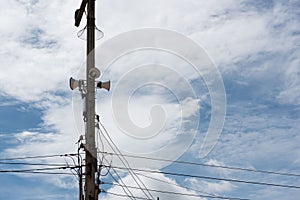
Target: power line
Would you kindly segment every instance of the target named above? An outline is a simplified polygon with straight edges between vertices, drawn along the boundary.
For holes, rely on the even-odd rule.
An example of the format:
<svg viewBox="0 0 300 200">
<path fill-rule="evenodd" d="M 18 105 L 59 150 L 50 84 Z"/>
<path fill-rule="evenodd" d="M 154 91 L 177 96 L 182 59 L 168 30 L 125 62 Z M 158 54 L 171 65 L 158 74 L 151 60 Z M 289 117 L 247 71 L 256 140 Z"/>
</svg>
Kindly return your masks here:
<svg viewBox="0 0 300 200">
<path fill-rule="evenodd" d="M 29 159 L 44 158 L 60 157 L 73 156 L 78 156 L 78 154 L 76 153 L 71 153 L 69 154 L 62 154 L 46 155 L 40 155 L 34 156 L 18 157 L 4 158 L 0 158 L 0 161 L 15 160 Z"/>
<path fill-rule="evenodd" d="M 182 164 L 195 165 L 200 166 L 211 167 L 227 169 L 234 170 L 246 171 L 258 173 L 273 174 L 287 176 L 291 176 L 300 177 L 300 174 L 289 173 L 281 172 L 269 171 L 265 170 L 261 170 L 246 168 L 237 167 L 218 165 L 206 164 L 193 162 L 187 161 L 179 161 L 167 159 L 157 158 L 153 158 L 144 156 L 130 155 L 122 154 L 123 156 L 128 157 L 143 159 L 158 161 L 167 162 L 172 162 Z M 101 153 L 111 155 L 118 155 L 115 153 L 103 152 L 99 152 Z"/>
<path fill-rule="evenodd" d="M 61 172 L 49 172 L 33 171 L 26 171 L 22 172 L 7 172 L 9 173 L 13 173 L 11 174 L 18 173 L 33 174 L 38 174 L 53 175 L 69 175 L 74 176 L 74 175 L 73 173 Z"/>
<path fill-rule="evenodd" d="M 117 146 L 113 141 L 109 135 L 107 131 L 104 126 L 100 123 L 101 126 L 104 130 L 106 134 L 109 139 L 109 140 L 104 136 L 105 139 L 115 153 L 117 152 L 115 151 L 113 146 L 109 143 L 111 142 L 114 145 L 116 149 L 119 153 L 118 157 L 119 157 L 120 160 L 123 164 L 128 170 L 135 183 L 139 186 L 141 190 L 145 195 L 148 199 L 149 198 L 146 192 L 143 190 L 142 189 L 138 181 L 136 180 L 134 172 L 130 170 L 130 166 L 128 162 L 127 161 L 124 156 L 123 157 Z M 99 127 L 100 132 L 102 133 L 102 132 Z M 143 186 L 145 187 L 144 184 Z"/>
<path fill-rule="evenodd" d="M 180 173 L 166 172 L 162 171 L 150 170 L 143 169 L 131 168 L 131 170 L 136 171 L 152 173 L 155 173 L 169 175 L 185 177 L 197 178 L 201 179 L 218 180 L 224 181 L 241 183 L 259 185 L 269 186 L 287 188 L 300 189 L 300 186 L 292 185 L 287 185 L 271 183 L 263 182 L 248 181 L 244 180 L 234 179 L 221 178 L 215 177 L 205 176 L 195 175 Z M 128 170 L 127 168 L 116 166 L 111 166 L 111 167 L 119 169 Z"/>
<path fill-rule="evenodd" d="M 131 196 L 133 196 L 132 192 L 131 192 L 123 181 L 120 176 L 114 168 L 113 170 L 119 179 L 122 184 L 122 188 L 124 192 L 125 192 L 128 197 L 132 199 Z M 108 173 L 110 174 L 114 181 L 115 180 L 117 182 L 119 181 L 114 177 L 110 171 Z M 128 191 L 128 193 L 126 192 Z M 127 188 L 127 191 L 126 190 Z"/>
<path fill-rule="evenodd" d="M 118 153 L 117 153 L 120 160 L 127 169 L 133 179 L 138 186 L 145 195 L 148 199 L 149 197 L 150 196 L 153 200 L 154 198 L 151 193 L 147 190 L 147 188 L 143 182 L 141 180 L 134 172 L 135 171 L 130 170 L 131 168 L 128 161 L 127 160 L 122 154 L 121 152 L 110 136 L 108 132 L 102 123 L 99 120 L 99 123 L 103 129 L 109 139 L 109 141 L 104 135 L 104 137 L 114 152 L 115 152 L 115 154 L 117 149 Z M 144 191 L 141 186 L 141 184 L 145 189 Z M 110 143 L 110 141 L 113 144 L 113 147 Z M 114 145 L 115 147 L 116 150 L 115 149 L 114 151 Z M 147 193 L 145 191 L 146 189 Z M 100 128 L 99 129 L 100 131 Z"/>
<path fill-rule="evenodd" d="M 77 166 L 73 167 L 63 166 L 65 167 L 57 167 L 41 168 L 26 169 L 10 170 L 0 170 L 0 173 L 19 173 L 26 172 L 41 171 L 56 170 L 68 169 L 72 169 L 77 168 Z"/>
<path fill-rule="evenodd" d="M 59 163 L 54 164 L 48 163 L 49 164 L 41 163 L 36 163 L 20 162 L 4 162 L 0 161 L 0 165 L 18 165 L 33 166 L 60 166 L 62 167 L 66 165 L 64 164 L 57 164 Z"/>
<path fill-rule="evenodd" d="M 193 194 L 177 192 L 166 191 L 162 190 L 150 189 L 148 188 L 149 191 L 153 191 L 153 192 L 169 194 L 173 195 L 177 195 L 193 197 L 210 198 L 219 199 L 236 200 L 250 200 L 248 199 L 241 198 L 229 197 L 225 197 L 210 195 Z M 116 186 L 121 186 L 118 184 L 106 182 L 103 182 L 103 184 L 113 185 Z M 138 187 L 131 186 L 127 186 L 128 188 L 139 189 Z"/>
<path fill-rule="evenodd" d="M 115 181 L 121 185 L 124 192 L 129 198 L 134 200 L 134 198 L 132 197 L 134 197 L 132 193 L 123 181 L 121 177 L 116 170 L 110 167 L 108 169 L 108 173 L 112 178 Z M 100 165 L 104 165 L 103 164 L 104 159 L 106 162 L 110 163 L 111 166 L 111 162 L 108 161 L 105 157 L 105 155 L 103 155 L 103 159 L 102 157 Z M 119 180 L 119 182 L 110 171 L 110 169 L 112 169 L 114 173 L 115 173 Z M 98 134 L 100 139 L 100 134 L 103 133 L 99 130 L 101 129 L 98 129 Z M 122 184 L 119 183 L 120 181 Z M 102 142 L 101 142 L 102 144 L 104 143 Z M 106 137 L 105 139 L 107 140 Z M 104 148 L 104 145 L 103 146 Z"/>
<path fill-rule="evenodd" d="M 202 193 L 207 194 L 212 196 L 216 196 L 217 195 L 206 192 L 193 188 L 179 185 L 179 184 L 174 183 L 166 181 L 156 178 L 145 175 L 141 173 L 136 173 L 139 175 L 153 180 L 164 183 L 171 185 L 172 185 L 186 189 L 191 190 L 193 191 Z"/>
<path fill-rule="evenodd" d="M 122 197 L 128 197 L 136 199 L 149 200 L 154 200 L 152 199 L 142 197 L 130 196 L 122 194 L 110 192 L 102 190 L 101 192 L 104 193 L 110 194 L 115 196 Z"/>
<path fill-rule="evenodd" d="M 137 175 L 145 177 L 149 179 L 150 179 L 160 182 L 167 184 L 176 186 L 182 188 L 186 189 L 200 193 L 206 194 L 212 196 L 217 196 L 214 194 L 206 192 L 193 188 L 184 186 L 174 183 L 170 182 L 155 178 L 155 177 L 148 176 L 144 174 L 140 173 L 136 173 Z M 119 181 L 114 180 L 117 182 Z M 105 157 L 104 159 L 106 160 Z M 113 167 L 112 169 L 114 170 Z"/>
<path fill-rule="evenodd" d="M 9 174 L 9 173 L 13 174 L 17 173 L 34 174 L 54 175 L 70 175 L 74 176 L 74 174 L 73 173 L 61 172 L 56 171 L 54 172 L 50 172 L 53 170 L 57 170 L 74 169 L 79 167 L 77 166 L 59 166 L 61 167 L 57 167 L 41 168 L 23 169 L 5 170 L 0 170 L 0 173 L 5 173 Z M 46 164 L 45 164 L 46 166 L 48 165 Z M 24 164 L 23 162 L 22 164 Z"/>
</svg>

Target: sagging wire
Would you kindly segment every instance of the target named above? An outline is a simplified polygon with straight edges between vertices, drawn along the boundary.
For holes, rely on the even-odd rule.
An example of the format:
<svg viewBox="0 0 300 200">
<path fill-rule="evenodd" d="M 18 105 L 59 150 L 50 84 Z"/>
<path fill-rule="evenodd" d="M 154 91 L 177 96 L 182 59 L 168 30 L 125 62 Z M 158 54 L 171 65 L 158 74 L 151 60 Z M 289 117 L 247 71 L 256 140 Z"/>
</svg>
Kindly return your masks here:
<svg viewBox="0 0 300 200">
<path fill-rule="evenodd" d="M 104 137 L 107 142 L 115 153 L 119 155 L 118 156 L 120 160 L 123 164 L 128 170 L 128 171 L 133 179 L 137 185 L 147 198 L 151 198 L 154 199 L 154 198 L 145 185 L 137 175 L 131 170 L 130 170 L 131 168 L 127 160 L 122 154 L 120 150 L 119 150 L 117 146 L 113 141 L 109 135 L 108 132 L 104 126 L 99 119 L 99 123 L 106 134 L 106 135 L 109 139 L 109 140 L 105 137 Z M 100 130 L 104 136 L 103 131 Z M 142 185 L 145 189 L 144 189 L 140 186 Z M 114 146 L 114 147 L 110 144 L 112 143 Z M 116 151 L 117 149 L 118 153 Z M 147 194 L 146 192 L 147 190 Z"/>
<path fill-rule="evenodd" d="M 78 174 L 78 170 L 73 168 L 70 168 L 70 171 L 76 178 L 78 181 L 79 179 Z M 73 157 L 71 156 L 67 156 L 72 159 L 74 166 L 77 166 L 75 161 Z M 64 160 L 68 168 L 69 167 L 71 167 L 70 166 L 65 156 L 64 159 Z M 74 173 L 75 170 L 76 173 Z"/>
<path fill-rule="evenodd" d="M 132 198 L 133 196 L 132 192 L 129 190 L 116 170 L 111 167 L 112 162 L 112 158 L 109 162 L 105 157 L 106 155 L 102 153 L 101 152 L 102 158 L 98 157 L 98 153 L 97 156 L 99 161 L 100 159 L 99 168 L 99 172 L 101 168 L 105 167 L 107 169 L 107 173 L 103 175 L 98 173 L 97 184 L 97 185 L 100 190 L 100 193 L 105 190 L 103 190 L 99 188 L 99 187 L 102 182 L 101 183 L 99 175 L 103 176 L 107 176 L 109 173 L 112 178 L 112 179 L 118 183 L 119 183 L 127 197 L 128 197 L 133 200 L 136 198 Z M 101 136 L 103 134 L 103 136 L 106 140 L 108 142 L 104 135 L 101 130 L 99 125 L 100 121 L 100 119 L 99 115 L 96 115 L 96 122 L 95 126 L 97 129 L 97 135 L 98 139 L 96 141 L 97 145 L 98 148 L 99 146 L 98 140 L 100 141 L 102 151 L 104 151 L 104 144 L 102 139 Z M 111 168 L 112 169 L 119 179 L 122 184 L 120 184 L 116 178 L 115 178 L 111 172 Z M 110 164 L 108 166 L 104 165 L 103 166 L 104 161 L 105 161 Z"/>
<path fill-rule="evenodd" d="M 174 183 L 166 181 L 156 178 L 152 177 L 153 176 L 148 176 L 142 173 L 135 173 L 137 174 L 144 177 L 157 181 L 162 183 L 166 183 L 167 184 L 176 186 L 182 188 L 189 190 L 190 190 L 201 193 L 213 196 L 216 196 L 216 194 L 208 193 L 209 192 L 204 192 L 204 191 L 189 187 L 179 185 L 179 184 Z"/>
<path fill-rule="evenodd" d="M 112 168 L 112 169 L 118 178 L 120 180 L 118 181 L 109 170 L 109 173 L 112 178 L 116 183 L 120 184 L 121 187 L 124 192 L 129 198 L 134 200 L 135 199 L 132 193 L 127 186 L 123 181 L 122 179 L 115 169 Z M 121 185 L 119 182 L 119 181 L 122 183 Z"/>
<path fill-rule="evenodd" d="M 108 170 L 107 171 L 105 174 L 101 174 L 101 176 L 107 176 L 109 173 L 112 167 L 111 168 L 112 164 L 112 160 L 111 159 L 109 166 L 107 167 L 105 165 L 101 165 L 101 167 L 106 167 L 104 168 Z"/>
</svg>

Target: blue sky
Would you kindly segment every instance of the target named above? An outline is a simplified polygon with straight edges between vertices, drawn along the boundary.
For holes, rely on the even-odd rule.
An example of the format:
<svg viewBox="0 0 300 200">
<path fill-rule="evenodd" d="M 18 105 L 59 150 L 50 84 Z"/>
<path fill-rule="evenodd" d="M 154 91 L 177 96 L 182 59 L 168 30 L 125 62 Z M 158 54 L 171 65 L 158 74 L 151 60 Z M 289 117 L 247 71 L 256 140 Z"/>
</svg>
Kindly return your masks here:
<svg viewBox="0 0 300 200">
<path fill-rule="evenodd" d="M 95 43 L 99 45 L 122 33 L 136 29 L 152 27 L 176 31 L 192 39 L 203 48 L 217 67 L 222 77 L 226 93 L 226 114 L 224 126 L 218 142 L 210 153 L 205 158 L 201 157 L 200 150 L 209 123 L 211 110 L 210 95 L 202 77 L 195 77 L 189 65 L 163 53 L 151 52 L 138 52 L 115 62 L 107 73 L 102 74 L 102 80 L 112 79 L 112 89 L 110 93 L 99 91 L 97 97 L 97 110 L 103 118 L 103 123 L 117 143 L 122 148 L 139 146 L 130 140 L 113 134 L 122 133 L 116 129 L 111 106 L 112 93 L 123 73 L 131 70 L 130 65 L 150 64 L 147 60 L 169 64 L 169 69 L 185 69 L 183 74 L 190 77 L 190 84 L 196 92 L 198 105 L 188 103 L 183 105 L 189 115 L 184 122 L 195 121 L 194 111 L 199 111 L 200 115 L 195 117 L 200 123 L 193 144 L 186 150 L 180 159 L 196 162 L 299 174 L 300 168 L 299 126 L 300 114 L 300 25 L 300 1 L 242 0 L 203 1 L 195 0 L 180 1 L 176 0 L 155 1 L 137 0 L 98 0 L 97 5 L 97 25 L 105 34 L 104 38 Z M 1 28 L 0 77 L 0 158 L 69 153 L 76 152 L 77 148 L 76 142 L 81 132 L 80 119 L 80 103 L 71 100 L 79 95 L 69 90 L 68 81 L 69 77 L 82 76 L 79 71 L 84 67 L 85 55 L 85 42 L 77 38 L 77 32 L 85 26 L 84 20 L 79 28 L 74 27 L 73 14 L 82 2 L 71 0 L 64 1 L 14 0 L 0 3 Z M 0 173 L 0 199 L 76 199 L 78 193 L 76 180 L 66 176 L 6 174 Z M 155 175 L 156 178 L 221 196 L 228 196 L 252 199 L 280 199 L 291 200 L 300 195 L 300 190 L 217 181 L 159 175 Z M 151 121 L 149 112 L 152 105 L 163 104 L 168 117 L 166 125 L 167 129 L 162 136 L 166 141 L 170 136 L 170 130 L 176 129 L 178 120 L 176 102 L 167 90 L 149 87 L 137 92 L 129 106 L 131 119 L 142 127 L 147 126 Z M 300 186 L 300 177 L 261 174 L 250 172 L 180 165 L 174 163 L 161 170 L 217 177 Z M 165 184 L 143 177 L 142 179 L 149 187 L 191 193 L 195 192 L 177 186 Z M 129 88 L 141 78 L 147 80 L 153 78 L 150 73 L 124 82 L 124 87 Z M 62 159 L 50 160 L 35 160 L 46 163 L 57 162 L 66 162 Z M 131 177 L 124 174 L 124 182 L 132 184 Z M 119 187 L 110 187 L 109 191 L 122 193 Z M 0 165 L 0 170 L 9 168 L 13 170 L 15 166 Z M 109 195 L 102 195 L 103 199 L 119 199 Z M 179 197 L 175 199 L 192 199 L 189 197 Z M 169 199 L 169 196 L 161 196 L 161 199 Z"/>
</svg>

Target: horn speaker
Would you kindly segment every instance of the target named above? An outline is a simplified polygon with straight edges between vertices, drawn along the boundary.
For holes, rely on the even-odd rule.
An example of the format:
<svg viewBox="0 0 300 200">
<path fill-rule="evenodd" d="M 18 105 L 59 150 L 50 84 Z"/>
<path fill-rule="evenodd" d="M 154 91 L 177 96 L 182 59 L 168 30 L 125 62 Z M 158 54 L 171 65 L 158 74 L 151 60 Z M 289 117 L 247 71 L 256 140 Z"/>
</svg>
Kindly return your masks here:
<svg viewBox="0 0 300 200">
<path fill-rule="evenodd" d="M 107 90 L 108 92 L 110 89 L 110 81 L 104 82 L 99 81 L 97 84 L 97 88 L 102 88 Z"/>
<path fill-rule="evenodd" d="M 69 85 L 71 89 L 72 90 L 73 90 L 79 86 L 79 81 L 74 79 L 71 77 L 69 80 Z"/>
</svg>

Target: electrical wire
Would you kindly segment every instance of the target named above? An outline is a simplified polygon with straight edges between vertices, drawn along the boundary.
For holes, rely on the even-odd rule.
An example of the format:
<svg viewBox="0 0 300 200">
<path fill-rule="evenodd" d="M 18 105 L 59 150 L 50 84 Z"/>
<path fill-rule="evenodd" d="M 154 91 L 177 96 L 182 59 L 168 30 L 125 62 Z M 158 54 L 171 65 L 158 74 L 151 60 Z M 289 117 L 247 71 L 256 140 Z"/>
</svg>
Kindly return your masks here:
<svg viewBox="0 0 300 200">
<path fill-rule="evenodd" d="M 248 199 L 242 198 L 228 197 L 224 197 L 212 195 L 208 195 L 194 194 L 184 193 L 178 192 L 174 192 L 162 190 L 150 189 L 148 188 L 149 191 L 151 191 L 159 193 L 169 194 L 174 195 L 187 196 L 191 197 L 208 198 L 220 199 L 233 200 L 250 200 Z M 113 185 L 115 186 L 119 186 L 121 185 L 113 183 L 105 182 L 103 184 Z M 139 189 L 138 187 L 131 186 L 127 186 L 128 188 Z"/>
<path fill-rule="evenodd" d="M 49 172 L 33 171 L 26 171 L 22 172 L 8 172 L 14 174 L 14 173 L 18 173 L 33 174 L 38 174 L 53 175 L 69 175 L 73 176 L 73 175 L 72 173 L 62 172 Z"/>
<path fill-rule="evenodd" d="M 150 195 L 153 200 L 154 198 L 151 193 L 147 190 L 147 188 L 138 176 L 134 174 L 134 173 L 131 169 L 130 171 L 130 166 L 126 158 L 123 156 L 122 155 L 121 151 L 119 150 L 117 146 L 113 141 L 109 135 L 108 132 L 101 122 L 99 122 L 99 123 L 103 129 L 107 136 L 111 142 L 115 147 L 115 148 L 118 152 L 119 155 L 118 156 L 121 161 L 123 164 L 128 170 L 128 171 L 131 175 L 133 179 L 138 186 L 145 195 L 148 199 L 149 198 L 148 194 Z M 116 153 L 113 146 L 110 143 L 106 137 L 104 137 L 107 141 L 110 146 L 115 153 Z M 143 190 L 139 183 L 140 182 L 145 189 L 146 189 L 147 193 Z M 136 180 L 137 178 L 139 181 L 139 182 Z M 120 158 L 122 157 L 123 159 Z M 126 165 L 127 163 L 127 167 Z"/>
<path fill-rule="evenodd" d="M 106 173 L 105 174 L 101 174 L 101 176 L 107 176 L 108 175 L 111 168 L 108 168 Z"/>
<path fill-rule="evenodd" d="M 144 177 L 160 182 L 165 183 L 171 185 L 172 185 L 182 188 L 197 192 L 205 194 L 212 196 L 217 196 L 214 194 L 206 192 L 193 188 L 179 185 L 179 184 L 174 183 L 166 181 L 160 179 L 145 175 L 141 173 L 135 173 L 137 174 Z"/>
<path fill-rule="evenodd" d="M 154 200 L 152 199 L 142 197 L 130 196 L 129 196 L 121 194 L 110 192 L 102 190 L 101 192 L 104 193 L 110 194 L 115 196 L 122 197 L 130 197 L 135 199 L 150 200 Z"/>
<path fill-rule="evenodd" d="M 65 166 L 65 164 L 61 164 L 55 163 L 57 164 L 46 163 L 48 164 L 42 163 L 36 163 L 20 162 L 4 162 L 0 161 L 0 165 L 18 165 L 33 166 L 63 166 L 61 167 Z"/>
<path fill-rule="evenodd" d="M 103 160 L 99 163 L 99 167 L 104 167 L 106 169 L 106 173 L 102 174 L 101 172 L 101 176 L 107 176 L 108 175 L 108 171 L 112 170 L 111 169 L 111 167 L 108 167 L 103 166 L 104 160 L 106 160 L 109 165 L 110 166 L 111 166 L 112 162 L 112 160 L 108 161 L 105 157 L 105 155 L 103 155 L 101 159 Z M 98 159 L 100 159 L 99 156 Z"/>
<path fill-rule="evenodd" d="M 112 168 L 111 167 L 112 160 L 109 162 L 108 161 L 105 157 L 104 153 L 102 158 L 103 158 L 101 165 L 103 166 L 103 162 L 104 160 L 109 163 L 111 163 L 109 165 L 108 175 L 109 173 L 110 175 L 114 181 L 115 181 L 120 184 L 119 181 L 120 181 L 122 184 L 122 188 L 125 193 L 129 198 L 134 200 L 133 195 L 132 193 L 123 181 L 122 179 L 116 170 Z M 118 181 L 113 175 L 110 171 L 110 169 L 112 169 L 118 178 L 120 180 Z M 101 130 L 99 129 L 98 129 L 99 131 Z"/>
<path fill-rule="evenodd" d="M 119 181 L 117 180 L 109 170 L 108 172 L 112 178 L 112 179 L 118 183 L 120 183 L 118 182 L 120 181 L 122 184 L 122 188 L 126 195 L 130 198 L 133 199 L 132 196 L 133 198 L 133 194 L 132 193 L 123 181 L 121 177 L 116 170 L 110 167 L 110 169 L 112 169 L 118 178 L 120 180 Z M 108 161 L 104 156 L 103 158 L 108 162 Z M 110 161 L 110 165 L 108 166 L 111 166 L 111 162 L 113 161 Z"/>
<path fill-rule="evenodd" d="M 247 168 L 236 167 L 228 166 L 216 165 L 199 163 L 186 161 L 176 161 L 168 159 L 157 158 L 153 158 L 144 156 L 130 155 L 123 154 L 123 156 L 127 157 L 143 159 L 158 161 L 166 162 L 170 162 L 182 164 L 195 165 L 200 166 L 211 167 L 227 169 L 232 170 L 236 170 L 253 172 L 257 173 L 274 174 L 278 175 L 289 176 L 300 177 L 300 174 L 291 173 L 279 172 L 263 170 L 259 170 Z M 116 155 L 115 153 L 103 152 L 100 153 L 111 155 Z"/>
<path fill-rule="evenodd" d="M 126 195 L 130 198 L 130 196 L 133 196 L 132 192 L 130 191 L 126 184 L 125 184 L 120 176 L 115 169 L 112 169 L 119 179 L 122 184 L 119 183 L 119 182 L 113 175 L 110 171 L 108 172 L 109 174 L 112 178 L 112 179 L 121 185 L 122 185 L 122 188 Z"/>
<path fill-rule="evenodd" d="M 64 154 L 44 155 L 20 157 L 0 158 L 0 165 L 5 165 L 34 166 L 43 166 L 56 167 L 54 168 L 42 168 L 34 169 L 36 168 L 30 169 L 24 169 L 4 170 L 0 170 L 0 173 L 21 173 L 42 174 L 46 174 L 73 175 L 77 176 L 71 170 L 75 170 L 77 174 L 78 176 L 78 172 L 76 170 L 79 166 L 76 166 L 75 159 L 74 161 L 73 156 L 80 156 L 80 155 L 72 153 L 68 153 L 70 154 Z M 45 158 L 53 158 L 56 157 L 64 157 L 66 162 L 65 164 L 55 163 L 35 163 L 29 162 L 13 162 L 11 161 L 22 160 L 32 159 Z M 47 171 L 54 170 L 58 170 L 60 169 L 70 169 L 72 173 L 58 172 L 40 172 L 44 170 Z M 73 161 L 73 165 L 69 165 L 66 160 L 65 157 L 70 157 Z M 11 162 L 6 162 L 9 161 Z"/>
<path fill-rule="evenodd" d="M 4 158 L 0 158 L 0 161 L 15 160 L 29 159 L 44 158 L 60 157 L 67 156 L 77 156 L 78 154 L 71 153 L 69 154 L 62 154 L 46 155 L 30 156 L 24 157 L 20 157 Z"/>
<path fill-rule="evenodd" d="M 59 170 L 66 169 L 70 168 L 71 169 L 75 167 L 56 167 L 54 168 L 43 168 L 27 169 L 10 170 L 0 170 L 0 173 L 11 173 L 13 174 L 18 173 L 35 174 L 53 175 L 73 175 L 72 173 L 60 172 L 50 172 L 48 171 L 55 170 Z"/>
<path fill-rule="evenodd" d="M 24 172 L 39 171 L 55 170 L 70 169 L 75 168 L 78 166 L 73 167 L 69 167 L 66 166 L 62 167 L 57 167 L 41 168 L 25 169 L 8 170 L 0 170 L 0 173 L 13 173 Z"/>
<path fill-rule="evenodd" d="M 96 128 L 97 126 L 97 134 L 98 138 L 96 139 L 97 147 L 99 147 L 99 145 L 98 140 L 99 140 L 101 144 L 101 148 L 103 152 L 104 150 L 104 144 L 101 138 L 101 133 L 99 125 L 99 124 L 98 122 Z M 102 158 L 98 157 L 98 153 L 97 155 L 98 159 L 101 160 L 101 161 L 100 165 L 103 161 L 103 157 L 106 155 L 102 154 Z"/>
<path fill-rule="evenodd" d="M 269 186 L 287 188 L 300 189 L 300 186 L 292 185 L 287 185 L 271 183 L 263 182 L 248 181 L 244 180 L 234 179 L 221 178 L 208 176 L 192 175 L 190 174 L 178 173 L 168 172 L 152 170 L 140 169 L 135 168 L 131 168 L 131 170 L 136 171 L 144 172 L 161 174 L 177 176 L 195 178 L 201 179 L 218 180 L 232 182 L 242 183 L 249 184 L 258 185 Z M 112 166 L 113 168 L 127 170 L 129 169 L 123 167 L 117 166 Z"/>
<path fill-rule="evenodd" d="M 101 176 L 105 176 L 109 174 L 116 182 L 118 182 L 117 180 L 110 171 L 111 167 L 112 159 L 109 163 L 108 160 L 105 158 L 105 154 L 101 154 L 102 156 L 102 158 L 100 157 L 98 153 L 97 152 L 97 157 L 100 162 L 99 163 L 99 167 L 103 167 L 104 160 L 106 160 L 109 164 L 109 167 L 104 167 L 107 169 L 107 173 L 103 175 L 102 173 Z M 96 138 L 96 143 L 98 148 L 99 146 L 98 140 L 99 142 L 100 140 L 101 146 L 102 151 L 104 151 L 104 144 L 101 138 L 101 131 L 99 125 L 99 119 L 97 125 L 96 123 L 97 132 L 96 136 L 98 136 L 98 138 Z M 119 180 L 123 183 L 122 188 L 124 192 L 130 199 L 134 200 L 134 199 L 130 197 L 133 196 L 133 195 L 129 189 L 126 186 L 117 172 L 113 169 L 115 173 L 118 176 Z"/>
<path fill-rule="evenodd" d="M 122 184 L 120 184 L 122 188 L 122 189 L 125 193 L 127 196 L 128 197 L 131 199 L 136 199 L 132 197 L 134 196 L 133 195 L 132 193 L 127 186 L 122 180 L 121 178 L 115 170 L 113 169 L 115 173 L 115 175 L 116 173 L 118 177 Z M 113 180 L 117 182 L 118 184 L 118 180 L 114 177 L 110 171 L 109 172 L 110 176 L 114 179 Z"/>
</svg>

